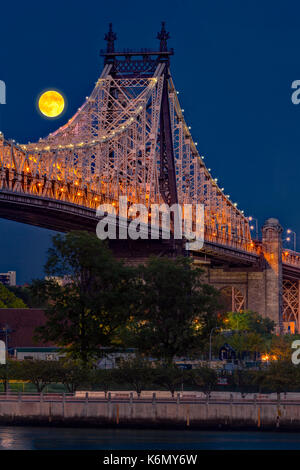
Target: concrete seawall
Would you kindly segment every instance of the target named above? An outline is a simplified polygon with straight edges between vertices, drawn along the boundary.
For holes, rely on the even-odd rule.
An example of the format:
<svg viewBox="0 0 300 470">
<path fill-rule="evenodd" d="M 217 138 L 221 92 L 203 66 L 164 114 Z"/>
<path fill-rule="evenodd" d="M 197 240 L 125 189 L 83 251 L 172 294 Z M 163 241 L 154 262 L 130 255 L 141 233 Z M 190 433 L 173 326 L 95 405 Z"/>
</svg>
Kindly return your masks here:
<svg viewBox="0 0 300 470">
<path fill-rule="evenodd" d="M 212 399 L 208 400 L 200 399 L 196 400 L 187 398 L 183 399 L 179 395 L 173 399 L 155 399 L 133 399 L 132 394 L 129 400 L 125 399 L 92 399 L 88 397 L 81 399 L 73 397 L 25 397 L 0 397 L 0 424 L 21 424 L 94 426 L 103 427 L 107 426 L 126 427 L 160 427 L 193 429 L 198 428 L 215 429 L 226 428 L 235 429 L 239 428 L 256 429 L 281 429 L 300 430 L 300 401 L 287 398 L 278 400 L 260 399 L 255 396 L 251 398 L 237 398 L 232 395 L 230 400 Z"/>
</svg>

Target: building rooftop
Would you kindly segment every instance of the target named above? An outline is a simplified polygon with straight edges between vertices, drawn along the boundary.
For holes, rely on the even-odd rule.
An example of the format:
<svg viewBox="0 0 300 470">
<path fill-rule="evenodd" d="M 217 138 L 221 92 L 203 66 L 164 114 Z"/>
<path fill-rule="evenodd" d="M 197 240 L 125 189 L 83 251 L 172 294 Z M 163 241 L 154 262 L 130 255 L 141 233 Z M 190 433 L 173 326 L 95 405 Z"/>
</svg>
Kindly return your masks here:
<svg viewBox="0 0 300 470">
<path fill-rule="evenodd" d="M 27 308 L 2 308 L 0 311 L 0 330 L 7 327 L 10 331 L 8 334 L 8 348 L 17 348 L 24 347 L 28 348 L 37 347 L 50 347 L 54 344 L 38 342 L 34 342 L 33 338 L 36 328 L 43 325 L 45 323 L 46 319 L 43 309 Z M 1 332 L 0 337 L 1 339 L 5 338 L 5 333 Z"/>
</svg>

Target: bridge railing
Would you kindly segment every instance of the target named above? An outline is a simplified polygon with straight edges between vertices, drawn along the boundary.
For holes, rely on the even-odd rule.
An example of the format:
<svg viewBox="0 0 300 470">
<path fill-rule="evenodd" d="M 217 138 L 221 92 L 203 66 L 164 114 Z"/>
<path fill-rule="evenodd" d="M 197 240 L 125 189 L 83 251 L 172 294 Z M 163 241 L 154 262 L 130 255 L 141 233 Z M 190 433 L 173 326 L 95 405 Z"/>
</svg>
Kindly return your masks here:
<svg viewBox="0 0 300 470">
<path fill-rule="evenodd" d="M 213 229 L 210 227 L 205 227 L 204 238 L 205 241 L 208 242 L 226 247 L 230 247 L 237 250 L 242 250 L 251 253 L 260 255 L 261 251 L 261 248 L 259 244 L 252 240 L 247 239 L 241 236 L 234 234 L 230 234 L 218 229 Z"/>
<path fill-rule="evenodd" d="M 119 209 L 119 200 L 111 197 L 110 187 L 103 180 L 99 187 L 100 191 L 96 191 L 81 180 L 68 181 L 52 179 L 38 173 L 34 166 L 34 161 L 30 158 L 24 162 L 22 171 L 17 171 L 15 160 L 19 153 L 23 154 L 21 149 L 15 150 L 15 159 L 10 158 L 12 157 L 8 150 L 11 144 L 7 141 L 1 140 L 3 157 L 1 162 L 0 171 L 0 190 L 12 192 L 17 194 L 21 193 L 43 198 L 49 198 L 55 200 L 89 208 L 95 210 L 101 204 L 109 204 L 113 207 L 118 215 Z M 242 224 L 234 226 L 234 222 L 230 225 L 233 227 L 219 228 L 215 223 L 215 217 L 207 216 L 207 211 L 205 217 L 204 239 L 209 242 L 238 250 L 242 250 L 251 253 L 258 253 L 258 247 L 246 233 L 245 228 Z M 128 195 L 128 208 L 137 201 L 142 203 L 141 195 L 136 192 Z M 145 205 L 159 202 L 146 200 Z M 205 211 L 209 210 L 205 207 Z"/>
<path fill-rule="evenodd" d="M 282 262 L 291 266 L 296 266 L 294 267 L 300 268 L 300 253 L 288 249 L 284 249 L 282 253 Z"/>
</svg>

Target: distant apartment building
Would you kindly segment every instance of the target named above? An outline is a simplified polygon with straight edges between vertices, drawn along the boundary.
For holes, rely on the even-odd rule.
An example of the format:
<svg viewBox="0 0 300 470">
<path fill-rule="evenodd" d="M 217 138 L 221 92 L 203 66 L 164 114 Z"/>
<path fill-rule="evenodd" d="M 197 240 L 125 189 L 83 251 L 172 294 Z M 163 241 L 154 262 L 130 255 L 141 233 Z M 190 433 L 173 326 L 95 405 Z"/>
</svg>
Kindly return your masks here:
<svg viewBox="0 0 300 470">
<path fill-rule="evenodd" d="M 0 273 L 0 283 L 1 283 L 7 286 L 16 286 L 16 271 L 9 271 L 6 273 Z"/>
<path fill-rule="evenodd" d="M 45 279 L 47 281 L 53 281 L 57 282 L 60 286 L 64 286 L 71 283 L 72 282 L 72 278 L 69 276 L 66 275 L 62 277 L 56 276 L 46 276 Z"/>
</svg>

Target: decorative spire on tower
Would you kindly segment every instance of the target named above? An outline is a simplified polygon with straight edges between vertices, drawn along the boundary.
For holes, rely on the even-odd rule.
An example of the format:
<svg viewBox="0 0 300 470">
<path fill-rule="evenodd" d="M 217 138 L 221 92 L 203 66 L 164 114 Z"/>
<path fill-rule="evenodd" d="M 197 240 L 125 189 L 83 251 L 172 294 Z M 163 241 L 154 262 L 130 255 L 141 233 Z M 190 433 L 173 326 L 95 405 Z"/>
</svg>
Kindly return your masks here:
<svg viewBox="0 0 300 470">
<path fill-rule="evenodd" d="M 110 23 L 109 26 L 109 31 L 107 34 L 106 33 L 104 38 L 107 42 L 107 53 L 111 53 L 114 52 L 114 42 L 117 38 L 117 36 L 112 30 L 112 23 Z"/>
<path fill-rule="evenodd" d="M 160 52 L 167 52 L 168 50 L 167 45 L 167 41 L 170 37 L 169 33 L 166 31 L 165 26 L 165 22 L 162 22 L 162 25 L 161 30 L 157 35 L 157 39 L 161 40 L 160 41 Z"/>
</svg>

